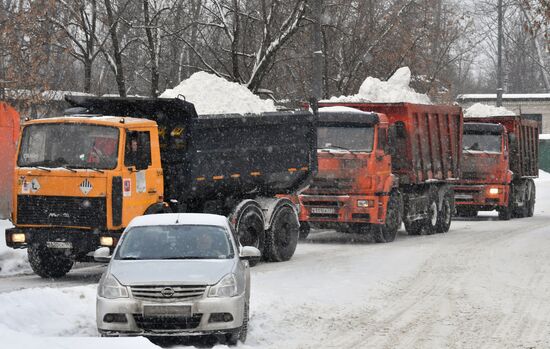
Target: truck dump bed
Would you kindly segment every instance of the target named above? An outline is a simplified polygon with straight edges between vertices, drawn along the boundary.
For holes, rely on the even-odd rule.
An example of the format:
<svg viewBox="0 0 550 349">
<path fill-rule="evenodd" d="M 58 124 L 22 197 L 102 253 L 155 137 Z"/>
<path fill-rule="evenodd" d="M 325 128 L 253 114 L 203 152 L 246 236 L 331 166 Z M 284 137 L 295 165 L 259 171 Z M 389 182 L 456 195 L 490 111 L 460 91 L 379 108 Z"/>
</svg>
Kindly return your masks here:
<svg viewBox="0 0 550 349">
<path fill-rule="evenodd" d="M 198 116 L 192 104 L 179 99 L 123 98 L 68 97 L 67 101 L 75 107 L 84 108 L 87 114 L 142 117 L 157 121 L 159 128 L 162 166 L 164 171 L 165 199 L 177 199 L 198 207 L 206 200 L 232 197 L 237 198 L 258 195 L 272 196 L 276 194 L 292 193 L 308 184 L 311 175 L 316 169 L 316 131 L 313 114 L 306 112 L 278 112 L 249 115 L 232 114 L 226 115 L 206 115 Z"/>
<path fill-rule="evenodd" d="M 471 117 L 465 118 L 465 122 L 472 122 L 502 124 L 508 132 L 510 143 L 510 160 L 509 158 L 510 169 L 516 178 L 527 177 L 538 177 L 539 163 L 538 165 L 539 149 L 538 147 L 539 143 L 538 137 L 539 133 L 539 124 L 537 121 L 519 116 L 497 116 L 493 117 Z"/>
<path fill-rule="evenodd" d="M 331 103 L 321 102 L 318 107 L 339 106 L 350 107 L 365 111 L 385 114 L 388 118 L 390 126 L 389 136 L 392 159 L 392 172 L 400 177 L 400 184 L 418 184 L 433 181 L 446 181 L 455 180 L 460 177 L 460 165 L 462 150 L 462 112 L 460 107 L 436 105 L 426 105 L 406 103 Z"/>
<path fill-rule="evenodd" d="M 12 195 L 14 164 L 16 148 L 16 143 L 19 137 L 20 117 L 16 110 L 5 103 L 0 102 L 0 150 L 0 180 L 0 219 L 4 219 L 9 218 L 10 214 Z"/>
</svg>

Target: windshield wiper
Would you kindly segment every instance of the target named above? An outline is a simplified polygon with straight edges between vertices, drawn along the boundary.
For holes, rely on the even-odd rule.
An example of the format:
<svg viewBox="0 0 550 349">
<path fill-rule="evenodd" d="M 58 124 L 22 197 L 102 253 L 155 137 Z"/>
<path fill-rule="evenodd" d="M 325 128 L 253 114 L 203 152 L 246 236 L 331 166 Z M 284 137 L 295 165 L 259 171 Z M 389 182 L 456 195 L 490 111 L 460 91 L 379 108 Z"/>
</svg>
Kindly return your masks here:
<svg viewBox="0 0 550 349">
<path fill-rule="evenodd" d="M 72 172 L 78 172 L 75 169 L 68 165 L 62 165 L 61 167 L 68 170 Z"/>
<path fill-rule="evenodd" d="M 220 259 L 219 257 L 205 256 L 181 256 L 177 257 L 164 257 L 159 259 L 166 260 L 176 260 L 193 259 Z"/>
<path fill-rule="evenodd" d="M 90 167 L 73 165 L 65 165 L 61 167 L 71 170 L 80 169 L 87 169 L 99 172 L 100 173 L 104 173 L 104 170 L 99 169 L 94 167 Z"/>
</svg>

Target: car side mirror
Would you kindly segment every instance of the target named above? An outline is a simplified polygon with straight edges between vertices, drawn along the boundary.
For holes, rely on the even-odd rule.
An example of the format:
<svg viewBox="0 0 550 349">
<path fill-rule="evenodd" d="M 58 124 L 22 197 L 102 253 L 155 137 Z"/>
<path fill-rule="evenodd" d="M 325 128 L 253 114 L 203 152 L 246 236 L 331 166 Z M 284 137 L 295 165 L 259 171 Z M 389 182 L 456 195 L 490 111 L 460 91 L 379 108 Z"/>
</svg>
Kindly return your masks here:
<svg viewBox="0 0 550 349">
<path fill-rule="evenodd" d="M 249 246 L 245 246 L 240 249 L 240 253 L 239 255 L 240 259 L 247 260 L 259 260 L 261 257 L 261 252 L 255 247 Z"/>
<path fill-rule="evenodd" d="M 109 248 L 107 247 L 102 247 L 93 252 L 95 253 L 93 255 L 95 261 L 101 263 L 109 263 L 111 259 L 111 253 Z"/>
</svg>

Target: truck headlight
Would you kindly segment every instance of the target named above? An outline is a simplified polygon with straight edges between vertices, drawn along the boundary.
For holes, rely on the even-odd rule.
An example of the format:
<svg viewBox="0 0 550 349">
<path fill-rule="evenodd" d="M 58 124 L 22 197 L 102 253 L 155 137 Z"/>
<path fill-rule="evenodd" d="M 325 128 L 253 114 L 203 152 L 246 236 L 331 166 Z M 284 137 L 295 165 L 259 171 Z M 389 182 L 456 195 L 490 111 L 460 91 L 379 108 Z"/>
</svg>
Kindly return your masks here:
<svg viewBox="0 0 550 349">
<path fill-rule="evenodd" d="M 120 284 L 120 283 L 115 277 L 109 274 L 101 280 L 98 286 L 98 296 L 105 298 L 111 299 L 122 298 L 128 298 L 128 291 L 126 287 Z"/>
<path fill-rule="evenodd" d="M 231 273 L 222 278 L 217 284 L 211 287 L 207 297 L 235 297 L 238 293 L 237 281 L 235 275 Z"/>
<path fill-rule="evenodd" d="M 26 237 L 24 233 L 13 233 L 11 236 L 11 241 L 14 243 L 25 243 L 26 241 Z"/>
<path fill-rule="evenodd" d="M 100 239 L 100 244 L 101 246 L 110 247 L 114 246 L 114 241 L 113 237 L 105 236 L 101 236 Z"/>
<path fill-rule="evenodd" d="M 499 194 L 500 191 L 499 188 L 493 187 L 489 189 L 489 194 L 491 195 L 495 195 Z"/>
<path fill-rule="evenodd" d="M 367 208 L 368 207 L 373 207 L 374 205 L 374 201 L 372 200 L 357 200 L 357 207 Z"/>
</svg>

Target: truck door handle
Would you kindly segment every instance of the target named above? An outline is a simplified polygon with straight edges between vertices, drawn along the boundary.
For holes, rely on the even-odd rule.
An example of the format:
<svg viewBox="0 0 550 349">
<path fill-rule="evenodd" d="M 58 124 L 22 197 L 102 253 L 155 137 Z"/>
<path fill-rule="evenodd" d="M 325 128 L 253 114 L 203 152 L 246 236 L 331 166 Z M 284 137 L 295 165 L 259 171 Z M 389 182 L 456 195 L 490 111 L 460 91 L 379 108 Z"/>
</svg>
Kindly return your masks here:
<svg viewBox="0 0 550 349">
<path fill-rule="evenodd" d="M 149 189 L 148 192 L 150 194 L 154 194 L 158 191 L 155 189 Z"/>
</svg>

